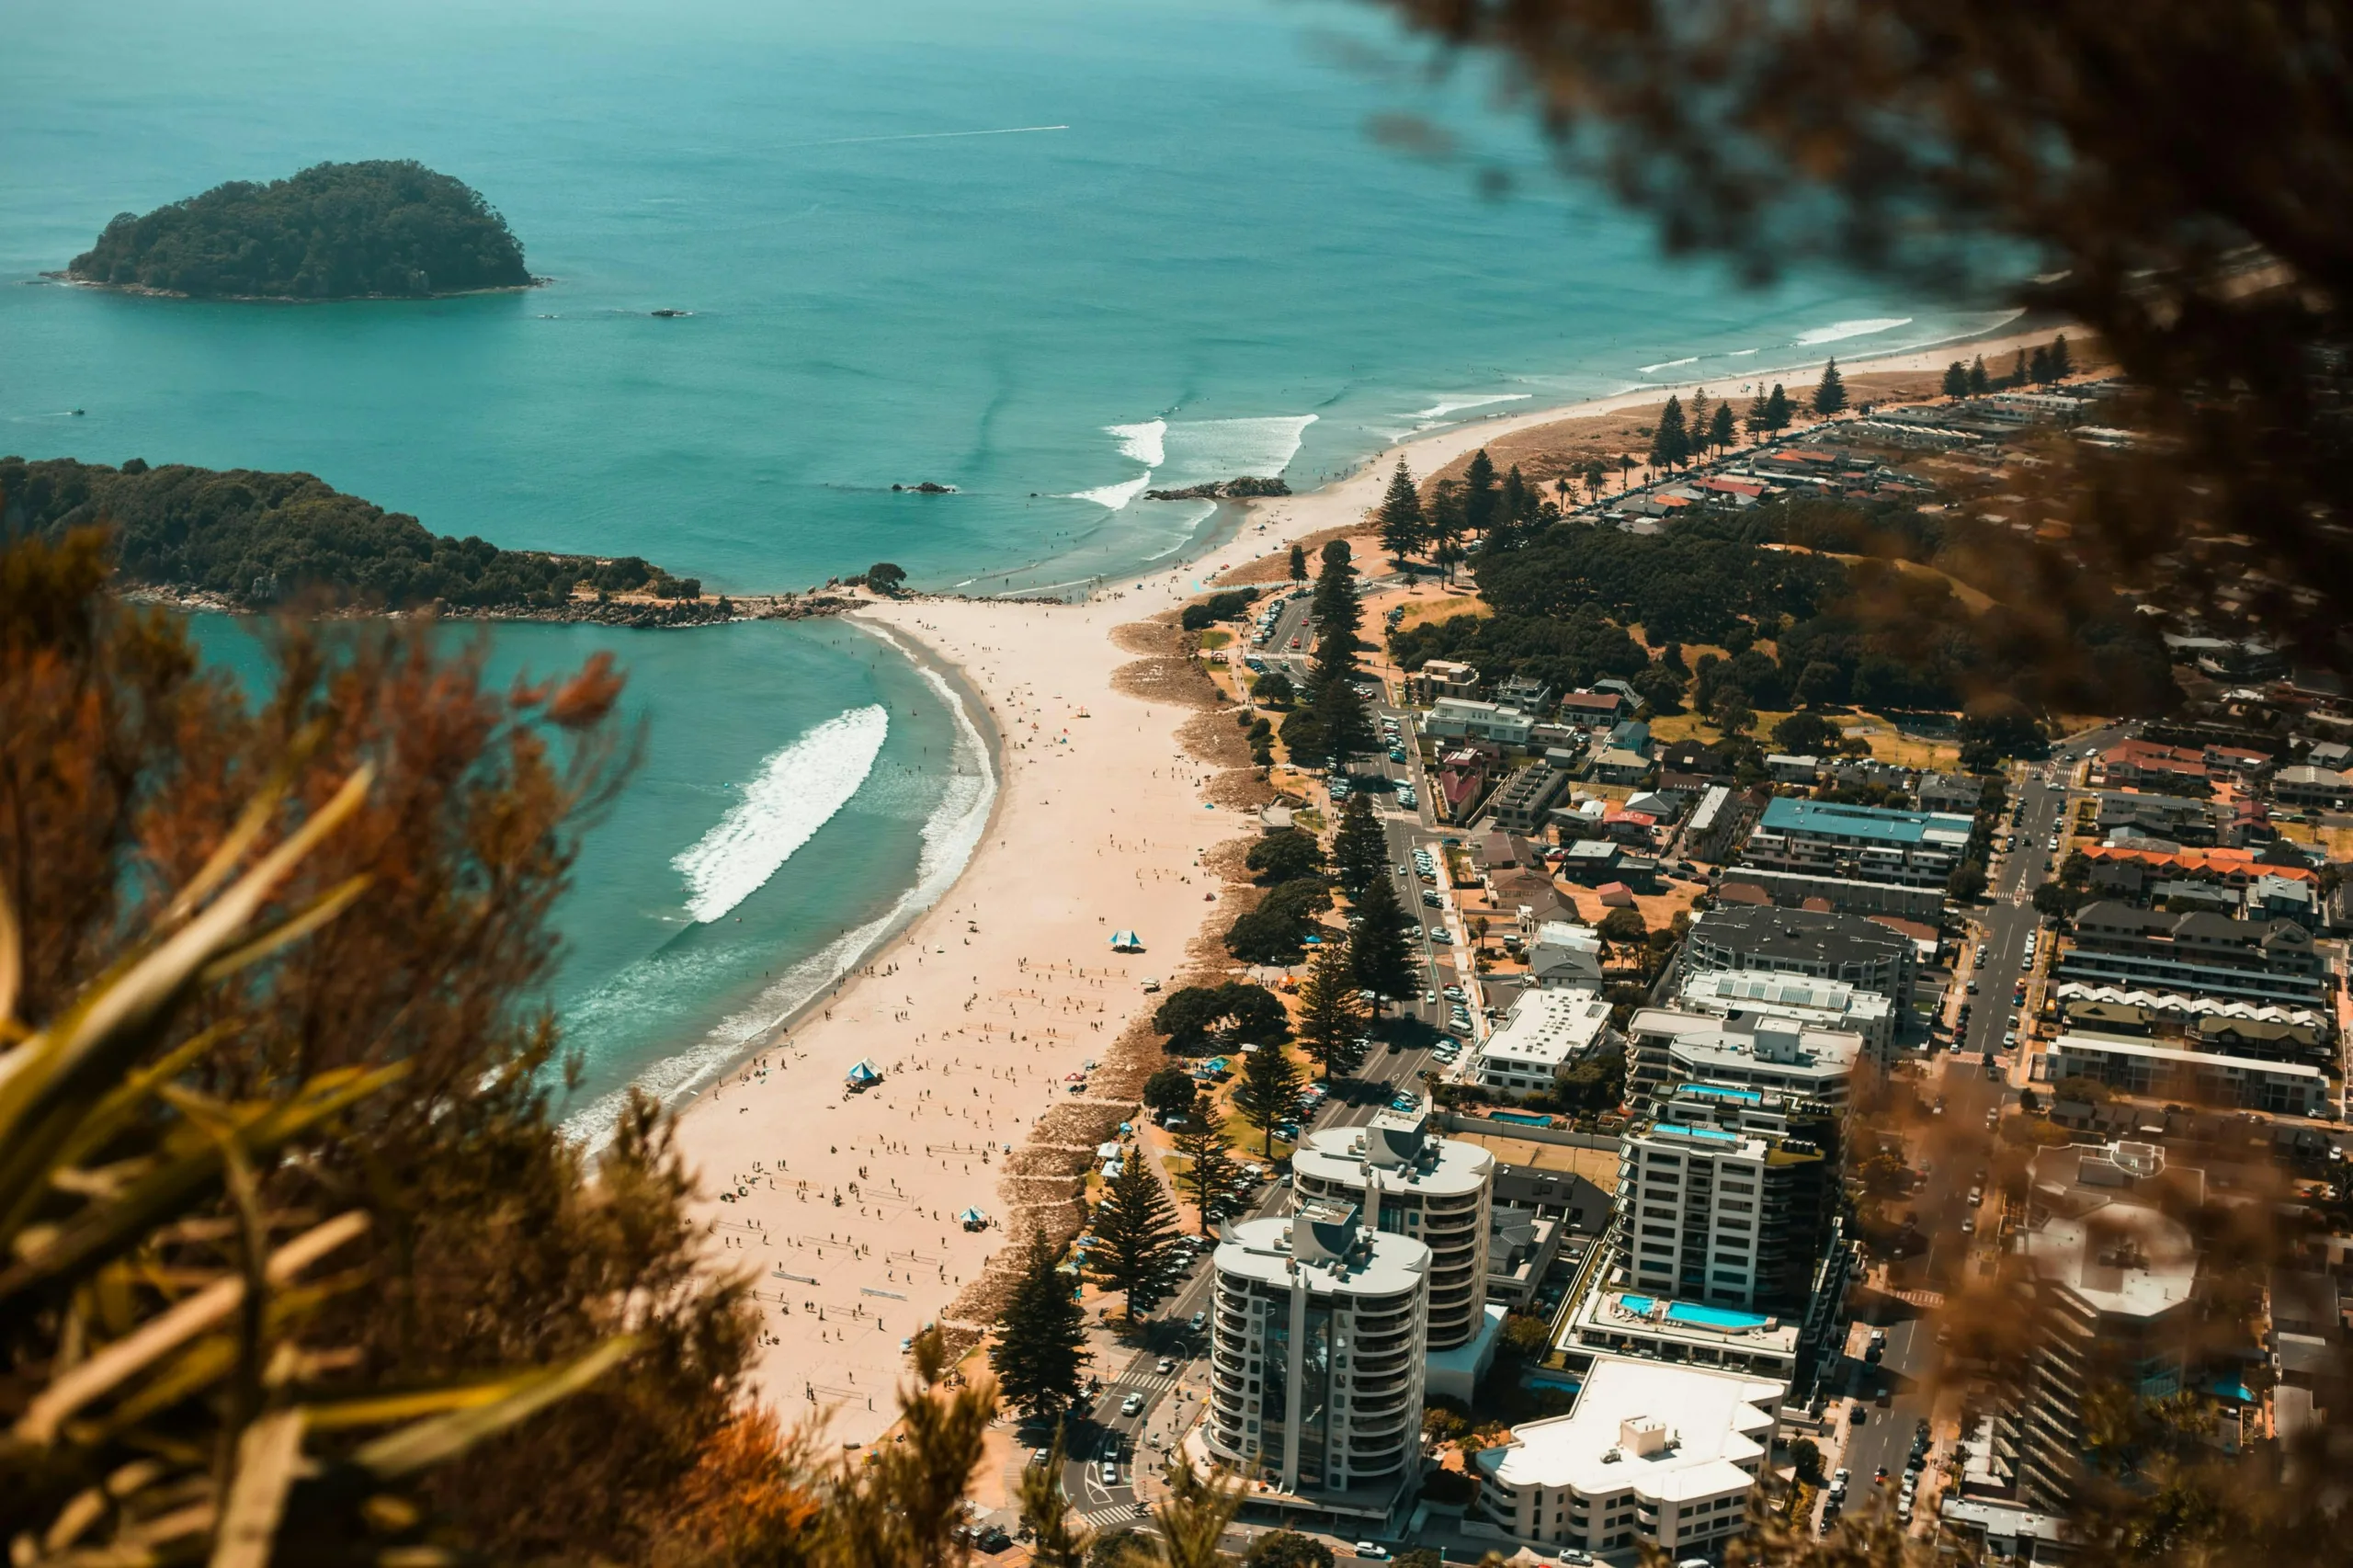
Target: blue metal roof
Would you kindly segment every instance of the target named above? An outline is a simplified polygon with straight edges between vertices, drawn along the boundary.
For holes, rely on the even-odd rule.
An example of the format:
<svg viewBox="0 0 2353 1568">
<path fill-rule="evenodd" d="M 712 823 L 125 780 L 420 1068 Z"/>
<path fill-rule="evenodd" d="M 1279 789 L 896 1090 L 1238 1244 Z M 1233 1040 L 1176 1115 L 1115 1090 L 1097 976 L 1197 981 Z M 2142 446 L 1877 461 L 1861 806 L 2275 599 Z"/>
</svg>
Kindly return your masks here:
<svg viewBox="0 0 2353 1568">
<path fill-rule="evenodd" d="M 1809 832 L 1894 844 L 1919 844 L 1932 828 L 1943 833 L 1958 833 L 1964 840 L 1973 829 L 1973 819 L 1955 813 L 1911 812 L 1776 796 L 1768 805 L 1758 825 L 1765 830 Z"/>
</svg>

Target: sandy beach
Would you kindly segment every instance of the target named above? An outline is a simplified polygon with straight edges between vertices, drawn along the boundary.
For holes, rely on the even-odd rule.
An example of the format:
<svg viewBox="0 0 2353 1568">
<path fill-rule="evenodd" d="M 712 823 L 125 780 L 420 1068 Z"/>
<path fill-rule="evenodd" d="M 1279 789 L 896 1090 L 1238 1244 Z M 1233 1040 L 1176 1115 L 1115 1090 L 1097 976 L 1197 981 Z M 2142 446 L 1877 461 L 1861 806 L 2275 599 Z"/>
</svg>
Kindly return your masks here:
<svg viewBox="0 0 2353 1568">
<path fill-rule="evenodd" d="M 890 1426 L 905 1337 L 933 1320 L 977 1333 L 949 1310 L 999 1249 L 1017 1242 L 1042 1210 L 1069 1211 L 1074 1170 L 1134 1102 L 1135 1064 L 1105 1085 L 1114 1043 L 1154 1002 L 1142 984 L 1176 975 L 1196 934 L 1219 913 L 1220 880 L 1203 860 L 1218 844 L 1256 832 L 1255 819 L 1205 798 L 1216 767 L 1188 754 L 1177 733 L 1203 706 L 1142 676 L 1148 643 L 1126 629 L 1177 606 L 1231 569 L 1281 550 L 1295 537 L 1357 524 L 1378 500 L 1399 452 L 1425 475 L 1507 432 L 1659 400 L 1677 387 L 1662 386 L 1439 430 L 1374 456 L 1351 476 L 1308 494 L 1252 503 L 1239 535 L 1199 559 L 1113 584 L 1078 606 L 930 597 L 872 604 L 855 612 L 867 625 L 956 670 L 995 733 L 1000 792 L 988 831 L 961 876 L 939 902 L 681 1116 L 680 1142 L 704 1179 L 715 1253 L 752 1272 L 767 1329 L 754 1384 L 788 1422 L 828 1416 L 831 1440 L 862 1443 Z M 1951 345 L 1850 366 L 1858 371 L 1940 368 L 1964 347 Z M 882 1071 L 881 1084 L 853 1095 L 844 1080 L 862 1060 Z M 2000 335 L 1965 346 L 1994 363 L 2024 339 Z M 1140 934 L 1142 952 L 1114 953 L 1109 937 L 1122 928 Z M 989 1227 L 967 1233 L 956 1217 L 970 1206 L 989 1215 Z"/>
</svg>

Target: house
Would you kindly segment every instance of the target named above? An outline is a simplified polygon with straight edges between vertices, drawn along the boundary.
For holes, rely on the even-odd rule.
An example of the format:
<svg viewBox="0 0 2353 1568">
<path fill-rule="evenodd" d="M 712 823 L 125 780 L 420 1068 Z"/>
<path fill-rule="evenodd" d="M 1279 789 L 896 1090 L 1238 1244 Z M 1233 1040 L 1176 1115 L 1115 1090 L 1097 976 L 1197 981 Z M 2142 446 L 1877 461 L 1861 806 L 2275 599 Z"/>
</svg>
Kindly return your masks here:
<svg viewBox="0 0 2353 1568">
<path fill-rule="evenodd" d="M 1654 790 L 1639 792 L 1630 797 L 1624 806 L 1628 811 L 1644 813 L 1663 824 L 1672 823 L 1681 815 L 1684 802 L 1672 794 Z"/>
<path fill-rule="evenodd" d="M 1629 786 L 1638 784 L 1651 769 L 1652 764 L 1642 753 L 1617 747 L 1608 747 L 1601 751 L 1594 759 L 1590 776 L 1599 783 Z"/>
<path fill-rule="evenodd" d="M 1632 710 L 1632 703 L 1621 693 L 1606 690 L 1583 690 L 1568 693 L 1560 699 L 1559 712 L 1563 722 L 1580 722 L 1590 724 L 1614 724 Z"/>
<path fill-rule="evenodd" d="M 2168 794 L 2201 797 L 2212 794 L 2212 777 L 2202 752 L 2164 745 L 2138 739 L 2126 739 L 2100 753 L 2095 768 L 2104 788 L 2127 788 Z"/>
<path fill-rule="evenodd" d="M 1809 786 L 1814 783 L 1821 767 L 1821 758 L 1809 755 L 1770 754 L 1765 758 L 1768 771 L 1776 782 Z"/>
<path fill-rule="evenodd" d="M 1654 848 L 1657 841 L 1657 819 L 1648 814 L 1621 808 L 1613 808 L 1604 812 L 1600 824 L 1605 835 L 1621 844 L 1639 848 Z"/>
<path fill-rule="evenodd" d="M 1519 710 L 1495 703 L 1457 697 L 1438 698 L 1423 724 L 1424 733 L 1440 738 L 1469 737 L 1518 746 L 1529 744 L 1534 726 L 1534 718 Z"/>
<path fill-rule="evenodd" d="M 1636 907 L 1636 898 L 1631 889 L 1622 881 L 1611 881 L 1601 885 L 1597 892 L 1603 907 L 1631 909 Z"/>
<path fill-rule="evenodd" d="M 1644 722 L 1629 720 L 1616 724 L 1610 731 L 1606 743 L 1607 747 L 1632 751 L 1648 758 L 1652 748 L 1650 726 Z"/>
<path fill-rule="evenodd" d="M 1537 831 L 1570 782 L 1570 772 L 1554 765 L 1549 757 L 1514 774 L 1495 793 L 1490 808 L 1493 822 L 1498 828 L 1523 835 Z"/>
<path fill-rule="evenodd" d="M 2308 763 L 2281 769 L 2272 780 L 2272 796 L 2279 803 L 2299 807 L 2343 810 L 2353 804 L 2353 775 L 2313 766 Z"/>
<path fill-rule="evenodd" d="M 1985 780 L 1967 774 L 1948 774 L 1932 770 L 1923 773 L 1918 779 L 1915 793 L 1921 809 L 1930 812 L 1973 815 L 1979 811 Z"/>
<path fill-rule="evenodd" d="M 1522 675 L 1509 677 L 1496 687 L 1495 694 L 1499 701 L 1532 714 L 1542 713 L 1552 696 L 1552 689 L 1548 683 L 1535 677 Z"/>
<path fill-rule="evenodd" d="M 1625 852 L 1619 844 L 1598 839 L 1580 839 L 1567 846 L 1559 869 L 1560 874 L 1564 880 L 1591 886 L 1617 879 Z"/>
<path fill-rule="evenodd" d="M 1690 774 L 1705 778 L 1731 776 L 1732 768 L 1723 752 L 1693 738 L 1671 742 L 1655 754 L 1659 766 L 1667 772 Z"/>
<path fill-rule="evenodd" d="M 1451 660 L 1429 659 L 1407 679 L 1417 687 L 1410 694 L 1424 701 L 1434 701 L 1440 697 L 1475 697 L 1480 686 L 1480 672 L 1473 666 Z"/>
<path fill-rule="evenodd" d="M 1552 991 L 1574 991 L 1596 994 L 1603 989 L 1604 980 L 1597 947 L 1568 946 L 1540 940 L 1529 951 L 1527 983 L 1530 989 Z"/>
</svg>

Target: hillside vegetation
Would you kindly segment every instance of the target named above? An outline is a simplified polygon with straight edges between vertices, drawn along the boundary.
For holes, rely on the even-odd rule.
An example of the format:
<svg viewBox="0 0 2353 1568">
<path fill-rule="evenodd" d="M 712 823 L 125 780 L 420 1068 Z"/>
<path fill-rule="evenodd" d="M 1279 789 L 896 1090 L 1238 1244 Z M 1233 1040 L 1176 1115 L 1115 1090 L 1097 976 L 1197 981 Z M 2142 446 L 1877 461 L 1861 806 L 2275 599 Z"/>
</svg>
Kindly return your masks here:
<svg viewBox="0 0 2353 1568">
<path fill-rule="evenodd" d="M 615 594 L 647 591 L 661 598 L 693 597 L 700 589 L 632 556 L 613 560 L 507 551 L 476 538 L 437 537 L 413 517 L 339 492 L 308 473 L 218 471 L 178 465 L 152 468 L 135 459 L 119 469 L 66 460 L 0 459 L 0 533 L 60 538 L 75 527 L 103 523 L 113 529 L 119 577 L 126 585 L 216 596 L 249 609 L 296 597 L 394 609 L 444 602 L 462 608 L 554 608 L 568 598 L 579 582 Z"/>
<path fill-rule="evenodd" d="M 267 185 L 237 180 L 142 215 L 124 212 L 111 220 L 90 250 L 74 258 L 66 275 L 77 280 L 192 296 L 312 301 L 383 296 L 412 298 L 530 284 L 522 247 L 498 212 L 465 183 L 409 160 L 320 165 Z"/>
</svg>

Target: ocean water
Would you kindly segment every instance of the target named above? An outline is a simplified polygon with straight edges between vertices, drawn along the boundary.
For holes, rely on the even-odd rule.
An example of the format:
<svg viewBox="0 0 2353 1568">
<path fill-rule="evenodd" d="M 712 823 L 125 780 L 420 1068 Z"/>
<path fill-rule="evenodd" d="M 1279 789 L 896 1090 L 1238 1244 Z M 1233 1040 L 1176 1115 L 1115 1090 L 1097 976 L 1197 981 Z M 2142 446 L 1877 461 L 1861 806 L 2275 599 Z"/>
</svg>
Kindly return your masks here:
<svg viewBox="0 0 2353 1568">
<path fill-rule="evenodd" d="M 0 451 L 305 470 L 444 531 L 518 546 L 642 555 L 727 591 L 799 588 L 889 559 L 924 588 L 1073 592 L 1179 551 L 1214 524 L 1208 506 L 1142 500 L 1142 490 L 1261 472 L 1311 486 L 1407 432 L 1652 381 L 1704 379 L 1730 392 L 1777 369 L 1960 335 L 2000 318 L 1976 301 L 1904 299 L 1828 274 L 1747 293 L 1711 267 L 1662 263 L 1647 223 L 1551 177 L 1535 140 L 1473 72 L 1437 79 L 1371 7 L 1320 0 L 1013 0 L 987 6 L 890 0 L 852 6 L 736 0 L 515 0 L 508 5 L 132 0 L 68 10 L 0 2 Z M 638 1074 L 675 1091 L 727 1052 L 936 869 L 980 766 L 951 767 L 955 717 L 915 669 L 856 630 L 804 624 L 643 634 L 517 626 L 492 633 L 498 661 L 540 665 L 613 646 L 660 744 L 620 811 L 591 837 L 563 919 L 571 945 L 557 995 L 600 1095 Z M 461 300 L 284 307 L 134 299 L 43 284 L 116 213 L 324 160 L 410 155 L 474 184 L 509 218 L 548 288 Z M 1370 132 L 1401 113 L 1444 125 L 1456 155 L 1408 157 Z M 956 494 L 892 493 L 928 479 Z"/>
</svg>

